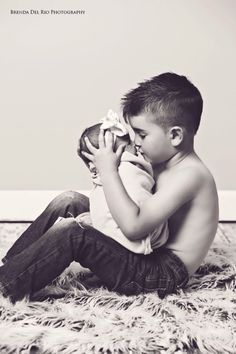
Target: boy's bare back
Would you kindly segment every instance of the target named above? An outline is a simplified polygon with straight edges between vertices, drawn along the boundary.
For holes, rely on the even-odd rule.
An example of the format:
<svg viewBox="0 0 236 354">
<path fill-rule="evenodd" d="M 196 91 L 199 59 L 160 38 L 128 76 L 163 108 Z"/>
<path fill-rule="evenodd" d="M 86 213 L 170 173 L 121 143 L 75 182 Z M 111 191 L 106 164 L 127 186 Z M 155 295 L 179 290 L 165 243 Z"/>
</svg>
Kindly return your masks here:
<svg viewBox="0 0 236 354">
<path fill-rule="evenodd" d="M 178 188 L 177 183 L 181 182 L 181 175 L 185 185 L 181 187 L 187 188 L 186 183 L 188 184 L 187 178 L 192 176 L 192 180 L 189 182 L 190 188 L 196 186 L 191 199 L 174 213 L 169 219 L 169 226 L 170 236 L 167 244 L 167 248 L 171 249 L 185 264 L 190 275 L 194 273 L 200 265 L 206 254 L 215 235 L 218 223 L 218 199 L 216 187 L 213 177 L 209 171 L 195 153 L 191 153 L 182 160 L 173 166 L 167 166 L 158 176 L 158 191 L 157 198 L 160 191 L 168 190 L 171 188 Z M 178 182 L 176 176 L 179 175 Z M 185 180 L 185 173 L 187 176 Z"/>
</svg>

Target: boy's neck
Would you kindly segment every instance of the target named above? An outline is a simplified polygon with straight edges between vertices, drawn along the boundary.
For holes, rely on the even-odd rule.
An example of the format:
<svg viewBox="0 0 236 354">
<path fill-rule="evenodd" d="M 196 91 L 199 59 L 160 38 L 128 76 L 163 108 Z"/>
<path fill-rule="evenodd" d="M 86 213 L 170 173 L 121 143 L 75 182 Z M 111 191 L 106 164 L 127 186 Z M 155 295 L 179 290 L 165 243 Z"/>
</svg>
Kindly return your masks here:
<svg viewBox="0 0 236 354">
<path fill-rule="evenodd" d="M 178 148 L 175 153 L 166 161 L 164 163 L 164 169 L 168 169 L 169 170 L 175 166 L 179 165 L 186 157 L 190 155 L 190 154 L 195 155 L 194 148 L 194 141 L 193 137 L 187 137 L 183 142 L 182 147 L 179 151 Z"/>
<path fill-rule="evenodd" d="M 154 167 L 154 171 L 158 174 L 162 171 L 165 170 L 169 170 L 181 163 L 186 158 L 191 154 L 195 155 L 195 152 L 193 146 L 192 146 L 187 149 L 182 150 L 177 152 L 169 159 L 161 164 Z"/>
<path fill-rule="evenodd" d="M 191 154 L 195 153 L 193 147 L 190 148 L 186 150 L 180 151 L 179 151 L 175 154 L 168 160 L 165 163 L 165 169 L 170 169 L 175 166 L 181 163 L 185 158 Z"/>
</svg>

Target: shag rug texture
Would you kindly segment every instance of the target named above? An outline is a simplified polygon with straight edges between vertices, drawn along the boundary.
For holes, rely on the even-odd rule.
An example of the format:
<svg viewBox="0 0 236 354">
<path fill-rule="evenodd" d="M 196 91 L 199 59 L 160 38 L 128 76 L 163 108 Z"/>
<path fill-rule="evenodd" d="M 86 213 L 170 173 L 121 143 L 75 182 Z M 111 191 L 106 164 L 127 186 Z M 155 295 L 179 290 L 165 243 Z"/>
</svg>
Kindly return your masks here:
<svg viewBox="0 0 236 354">
<path fill-rule="evenodd" d="M 146 353 L 169 354 L 173 353 L 212 354 L 236 353 L 236 298 L 235 294 L 236 274 L 235 260 L 236 256 L 236 225 L 219 224 L 216 238 L 204 263 L 197 272 L 190 280 L 186 288 L 177 294 L 171 295 L 162 300 L 154 293 L 135 296 L 121 296 L 114 292 L 110 292 L 92 280 L 92 275 L 88 270 L 72 266 L 67 270 L 49 286 L 37 294 L 33 302 L 26 298 L 14 305 L 0 295 L 0 354 L 23 353 L 67 354 L 78 353 L 82 354 L 99 353 Z M 5 252 L 28 225 L 24 224 L 0 224 L 0 256 L 4 256 Z"/>
</svg>

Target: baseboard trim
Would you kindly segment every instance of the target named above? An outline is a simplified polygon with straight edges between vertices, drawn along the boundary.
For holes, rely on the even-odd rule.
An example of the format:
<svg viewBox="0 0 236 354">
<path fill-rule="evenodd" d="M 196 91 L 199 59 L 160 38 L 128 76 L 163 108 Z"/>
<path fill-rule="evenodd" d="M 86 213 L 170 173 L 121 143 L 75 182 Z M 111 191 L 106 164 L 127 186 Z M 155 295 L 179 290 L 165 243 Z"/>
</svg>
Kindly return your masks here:
<svg viewBox="0 0 236 354">
<path fill-rule="evenodd" d="M 49 202 L 56 196 L 63 192 L 59 190 L 51 191 L 45 190 L 43 191 L 0 191 L 0 222 L 17 222 L 21 221 L 30 222 L 34 220 L 44 209 Z M 236 189 L 231 191 L 218 191 L 219 196 L 220 214 L 219 221 L 226 222 L 236 222 Z M 88 196 L 88 191 L 84 190 L 79 191 Z"/>
<path fill-rule="evenodd" d="M 218 191 L 219 199 L 219 220 L 223 222 L 236 222 L 236 190 L 220 190 L 222 191 Z"/>
</svg>

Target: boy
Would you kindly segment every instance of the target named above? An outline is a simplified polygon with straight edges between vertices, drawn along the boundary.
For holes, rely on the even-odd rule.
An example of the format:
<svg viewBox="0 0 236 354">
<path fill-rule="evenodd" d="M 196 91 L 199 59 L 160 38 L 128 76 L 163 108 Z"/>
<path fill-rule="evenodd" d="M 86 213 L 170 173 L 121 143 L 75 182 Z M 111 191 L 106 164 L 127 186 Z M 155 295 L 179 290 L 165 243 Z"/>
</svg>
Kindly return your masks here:
<svg viewBox="0 0 236 354">
<path fill-rule="evenodd" d="M 194 151 L 194 138 L 199 126 L 203 102 L 199 91 L 186 77 L 177 75 L 173 73 L 165 73 L 140 84 L 136 89 L 130 91 L 123 99 L 123 110 L 124 118 L 129 122 L 135 133 L 135 144 L 146 159 L 152 164 L 158 185 L 158 192 L 138 206 L 130 199 L 122 184 L 117 171 L 121 149 L 114 154 L 112 136 L 106 143 L 101 131 L 99 149 L 94 148 L 87 139 L 87 145 L 91 153 L 83 153 L 87 158 L 94 163 L 98 170 L 102 181 L 107 202 L 112 215 L 124 234 L 131 240 L 136 240 L 141 238 L 163 222 L 168 221 L 170 235 L 166 247 L 179 257 L 185 265 L 189 275 L 193 274 L 198 268 L 205 257 L 214 238 L 218 223 L 218 200 L 216 187 L 212 175 Z"/>
<path fill-rule="evenodd" d="M 98 147 L 98 137 L 101 128 L 111 132 L 115 135 L 115 148 L 118 148 L 121 144 L 125 147 L 118 170 L 123 184 L 132 200 L 138 205 L 151 196 L 155 182 L 153 178 L 153 173 L 151 165 L 143 158 L 141 154 L 137 154 L 134 144 L 130 140 L 128 132 L 115 113 L 109 110 L 107 116 L 103 118 L 101 123 L 88 127 L 82 134 L 79 140 L 78 154 L 83 160 L 90 171 L 93 182 L 93 188 L 90 193 L 89 199 L 90 205 L 90 213 L 84 213 L 79 215 L 76 219 L 82 225 L 88 223 L 95 228 L 118 242 L 131 251 L 136 253 L 149 254 L 156 248 L 160 247 L 167 242 L 168 234 L 168 227 L 167 222 L 161 225 L 148 235 L 138 240 L 128 240 L 112 217 L 106 202 L 101 181 L 95 166 L 85 158 L 81 152 L 86 150 L 85 136 L 88 137 L 94 146 Z"/>
<path fill-rule="evenodd" d="M 74 260 L 79 262 L 83 267 L 88 268 L 111 290 L 127 295 L 148 292 L 156 292 L 161 298 L 182 288 L 187 284 L 189 278 L 197 269 L 206 255 L 214 238 L 218 223 L 218 199 L 214 180 L 209 171 L 194 151 L 194 138 L 200 122 L 203 102 L 199 91 L 186 77 L 171 73 L 164 73 L 140 84 L 137 88 L 130 91 L 123 99 L 123 114 L 134 130 L 136 146 L 147 161 L 152 164 L 157 184 L 158 193 L 151 196 L 139 206 L 132 201 L 124 188 L 117 171 L 122 150 L 121 145 L 114 153 L 112 135 L 108 133 L 106 142 L 102 129 L 99 138 L 99 150 L 86 140 L 90 153 L 84 151 L 84 156 L 94 163 L 99 173 L 110 212 L 123 233 L 131 240 L 141 239 L 168 220 L 169 230 L 169 238 L 167 244 L 147 255 L 133 253 L 112 239 L 92 228 L 82 229 L 73 217 L 54 223 L 59 216 L 66 217 L 69 213 L 75 216 L 88 211 L 88 199 L 74 192 L 67 193 L 56 197 L 8 252 L 5 258 L 6 262 L 0 269 L 0 289 L 4 296 L 9 296 L 14 302 L 26 295 L 31 295 L 51 282 Z"/>
</svg>

